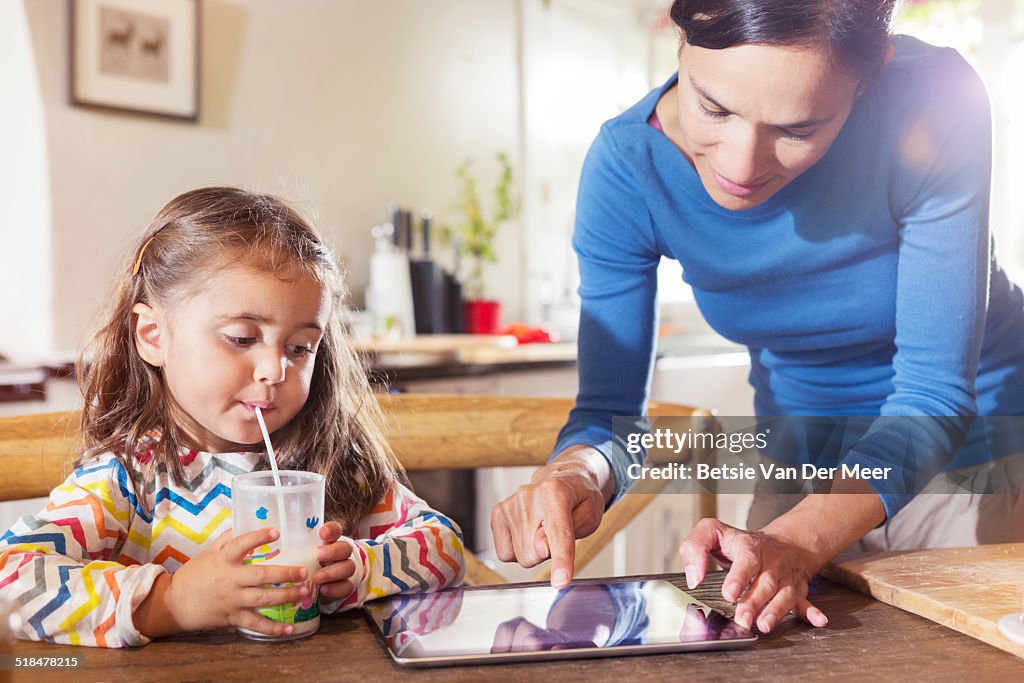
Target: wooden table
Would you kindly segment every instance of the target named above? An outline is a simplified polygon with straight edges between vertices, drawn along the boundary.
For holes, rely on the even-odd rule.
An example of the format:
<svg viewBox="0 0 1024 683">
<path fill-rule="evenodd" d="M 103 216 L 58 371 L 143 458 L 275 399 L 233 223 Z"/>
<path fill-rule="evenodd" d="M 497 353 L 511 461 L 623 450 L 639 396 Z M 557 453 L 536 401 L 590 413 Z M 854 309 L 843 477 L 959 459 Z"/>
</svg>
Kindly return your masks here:
<svg viewBox="0 0 1024 683">
<path fill-rule="evenodd" d="M 304 640 L 279 644 L 257 644 L 225 631 L 159 640 L 138 650 L 106 650 L 21 641 L 13 647 L 14 655 L 84 656 L 85 668 L 77 671 L 36 671 L 16 674 L 14 680 L 95 681 L 258 681 L 262 683 L 395 680 L 438 681 L 574 681 L 628 683 L 701 680 L 747 681 L 840 679 L 845 680 L 948 681 L 1024 681 L 1024 660 L 937 624 L 824 580 L 816 580 L 811 590 L 815 601 L 831 619 L 826 629 L 815 629 L 791 618 L 746 650 L 487 666 L 408 670 L 394 666 L 371 632 L 360 611 L 323 618 L 320 633 Z M 723 573 L 714 573 L 694 595 L 731 615 L 730 607 L 719 597 Z M 670 575 L 663 577 L 685 588 L 681 575 Z"/>
</svg>

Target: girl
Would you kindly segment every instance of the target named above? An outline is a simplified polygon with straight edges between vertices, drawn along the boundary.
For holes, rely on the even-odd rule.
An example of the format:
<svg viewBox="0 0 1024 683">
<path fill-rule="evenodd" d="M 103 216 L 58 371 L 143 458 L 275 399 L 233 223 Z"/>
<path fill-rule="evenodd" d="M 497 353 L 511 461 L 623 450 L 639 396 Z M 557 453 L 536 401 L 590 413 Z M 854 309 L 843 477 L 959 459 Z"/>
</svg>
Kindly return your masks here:
<svg viewBox="0 0 1024 683">
<path fill-rule="evenodd" d="M 643 414 L 655 351 L 657 266 L 662 255 L 679 261 L 705 319 L 721 334 L 748 347 L 757 416 L 872 417 L 870 434 L 851 443 L 843 463 L 892 470 L 891 479 L 836 479 L 831 495 L 811 494 L 788 509 L 756 495 L 746 531 L 709 518 L 700 522 L 680 547 L 690 587 L 703 581 L 709 555 L 731 566 L 721 593 L 736 606 L 736 622 L 770 632 L 790 610 L 818 627 L 828 618 L 807 599 L 808 583 L 825 563 L 855 542 L 867 551 L 1024 540 L 1020 461 L 981 452 L 983 416 L 1024 416 L 1024 295 L 991 256 L 988 219 L 992 143 L 989 105 L 981 80 L 957 53 L 888 32 L 896 0 L 674 0 L 670 14 L 681 36 L 677 72 L 630 109 L 603 125 L 582 169 L 573 242 L 580 263 L 579 395 L 550 462 L 491 514 L 498 558 L 531 566 L 551 556 L 553 584 L 562 585 L 571 579 L 574 538 L 594 532 L 606 507 L 626 492 L 631 456 L 613 445 L 610 416 Z M 1012 482 L 1009 495 L 919 495 L 925 483 L 942 470 L 955 471 L 975 494 Z M 1011 419 L 1007 424 L 1007 455 L 1020 434 Z"/>
<path fill-rule="evenodd" d="M 306 578 L 319 585 L 323 613 L 359 606 L 366 600 L 401 591 L 431 591 L 459 582 L 464 573 L 461 532 L 452 521 L 432 510 L 401 483 L 404 472 L 384 441 L 382 415 L 340 322 L 343 291 L 339 269 L 318 235 L 295 211 L 276 198 L 232 188 L 211 187 L 180 195 L 163 208 L 139 243 L 132 266 L 121 278 L 110 317 L 83 353 L 78 368 L 84 400 L 81 428 L 85 449 L 72 475 L 51 493 L 50 502 L 38 516 L 21 518 L 0 540 L 0 587 L 21 605 L 24 638 L 109 647 L 145 645 L 152 638 L 181 632 L 235 626 L 270 635 L 289 635 L 294 627 L 260 617 L 253 608 L 306 599 Z M 326 477 L 325 516 L 318 557 L 322 567 L 310 578 L 302 567 L 243 564 L 248 553 L 278 537 L 274 528 L 231 536 L 231 482 L 236 474 L 269 467 L 254 409 L 263 411 L 282 467 L 320 472 Z M 293 582 L 293 587 L 262 587 Z"/>
</svg>

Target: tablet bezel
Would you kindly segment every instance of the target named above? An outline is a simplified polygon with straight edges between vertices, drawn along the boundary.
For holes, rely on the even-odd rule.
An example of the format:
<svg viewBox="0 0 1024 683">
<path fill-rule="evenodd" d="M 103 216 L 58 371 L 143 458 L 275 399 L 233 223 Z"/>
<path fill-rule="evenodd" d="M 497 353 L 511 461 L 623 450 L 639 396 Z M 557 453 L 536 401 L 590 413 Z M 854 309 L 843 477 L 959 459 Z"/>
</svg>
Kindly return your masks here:
<svg viewBox="0 0 1024 683">
<path fill-rule="evenodd" d="M 749 632 L 749 637 L 705 641 L 626 645 L 517 652 L 426 656 L 410 658 L 398 654 L 389 643 L 382 630 L 382 625 L 364 608 L 364 616 L 378 641 L 395 664 L 402 667 L 417 668 L 543 661 L 550 661 L 703 651 L 736 649 L 749 646 L 758 640 L 758 635 L 741 627 L 718 610 L 713 608 L 665 578 L 637 577 L 626 577 L 621 579 L 587 580 L 575 582 L 599 585 L 644 581 L 662 581 L 689 597 L 693 602 L 720 615 L 738 630 Z M 530 583 L 472 587 L 466 586 L 447 589 L 443 592 L 471 592 L 495 590 L 513 590 L 543 587 L 548 584 Z M 400 600 L 402 595 L 394 595 L 380 600 Z"/>
</svg>

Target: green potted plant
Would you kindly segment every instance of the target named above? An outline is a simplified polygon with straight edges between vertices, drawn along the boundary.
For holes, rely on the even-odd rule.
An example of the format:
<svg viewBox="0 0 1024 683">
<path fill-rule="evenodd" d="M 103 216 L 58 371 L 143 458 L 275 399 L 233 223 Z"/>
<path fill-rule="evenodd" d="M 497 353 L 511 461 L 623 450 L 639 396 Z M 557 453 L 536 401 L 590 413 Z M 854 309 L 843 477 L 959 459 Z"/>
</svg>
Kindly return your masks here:
<svg viewBox="0 0 1024 683">
<path fill-rule="evenodd" d="M 493 192 L 493 205 L 489 214 L 481 202 L 477 178 L 473 173 L 469 160 L 463 163 L 454 171 L 458 182 L 458 198 L 455 217 L 441 229 L 445 240 L 455 244 L 458 252 L 469 265 L 468 272 L 464 275 L 457 273 L 463 281 L 465 326 L 468 333 L 497 333 L 500 319 L 500 302 L 485 297 L 484 274 L 485 265 L 498 261 L 494 243 L 499 225 L 517 217 L 521 207 L 518 198 L 514 196 L 514 174 L 509 154 L 499 151 L 496 155 L 500 170 Z"/>
</svg>

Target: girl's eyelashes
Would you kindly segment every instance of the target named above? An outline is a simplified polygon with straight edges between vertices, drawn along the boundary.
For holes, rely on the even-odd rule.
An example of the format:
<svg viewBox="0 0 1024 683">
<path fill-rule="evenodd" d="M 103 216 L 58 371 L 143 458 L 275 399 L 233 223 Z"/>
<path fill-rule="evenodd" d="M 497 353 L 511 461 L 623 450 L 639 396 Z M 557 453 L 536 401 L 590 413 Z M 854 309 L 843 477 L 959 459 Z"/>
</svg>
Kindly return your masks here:
<svg viewBox="0 0 1024 683">
<path fill-rule="evenodd" d="M 258 340 L 254 337 L 240 337 L 224 334 L 223 337 L 229 344 L 237 347 L 244 348 L 252 345 Z"/>
<path fill-rule="evenodd" d="M 301 359 L 315 354 L 317 344 L 286 344 L 284 348 L 287 355 L 294 359 Z M 256 337 L 250 337 L 238 336 L 227 334 L 222 334 L 223 339 L 232 347 L 240 349 L 246 349 L 256 344 L 260 340 Z"/>
<path fill-rule="evenodd" d="M 296 358 L 302 358 L 309 355 L 313 355 L 315 353 L 315 349 L 305 345 L 287 345 L 286 349 L 289 354 Z"/>
</svg>

